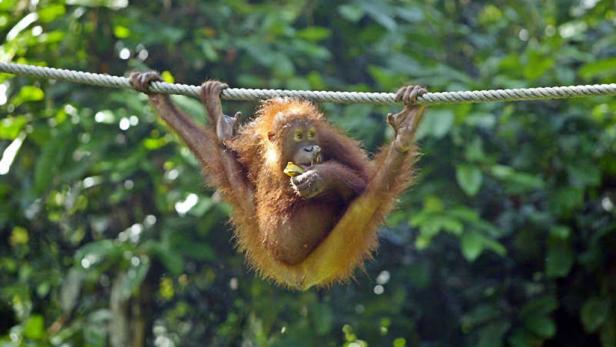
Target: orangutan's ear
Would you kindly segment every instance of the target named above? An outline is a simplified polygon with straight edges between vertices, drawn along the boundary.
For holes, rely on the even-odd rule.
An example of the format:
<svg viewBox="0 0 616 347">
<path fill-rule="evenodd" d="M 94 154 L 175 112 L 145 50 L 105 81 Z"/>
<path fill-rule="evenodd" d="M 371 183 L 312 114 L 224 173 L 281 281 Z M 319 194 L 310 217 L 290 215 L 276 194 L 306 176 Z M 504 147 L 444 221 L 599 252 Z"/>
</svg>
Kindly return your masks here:
<svg viewBox="0 0 616 347">
<path fill-rule="evenodd" d="M 273 142 L 275 134 L 273 131 L 269 131 L 267 135 L 270 142 Z"/>
</svg>

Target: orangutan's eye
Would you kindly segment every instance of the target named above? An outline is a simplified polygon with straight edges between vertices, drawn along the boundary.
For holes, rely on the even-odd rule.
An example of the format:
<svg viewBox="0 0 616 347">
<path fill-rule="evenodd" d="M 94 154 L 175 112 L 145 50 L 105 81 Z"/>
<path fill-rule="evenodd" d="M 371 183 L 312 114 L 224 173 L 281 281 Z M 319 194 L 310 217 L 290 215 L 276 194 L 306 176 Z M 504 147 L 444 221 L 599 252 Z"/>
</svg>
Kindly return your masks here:
<svg viewBox="0 0 616 347">
<path fill-rule="evenodd" d="M 294 138 L 295 141 L 298 142 L 303 140 L 303 133 L 301 129 L 295 129 Z"/>
<path fill-rule="evenodd" d="M 316 130 L 315 128 L 311 128 L 308 130 L 307 137 L 310 141 L 311 140 L 315 138 L 316 134 Z"/>
</svg>

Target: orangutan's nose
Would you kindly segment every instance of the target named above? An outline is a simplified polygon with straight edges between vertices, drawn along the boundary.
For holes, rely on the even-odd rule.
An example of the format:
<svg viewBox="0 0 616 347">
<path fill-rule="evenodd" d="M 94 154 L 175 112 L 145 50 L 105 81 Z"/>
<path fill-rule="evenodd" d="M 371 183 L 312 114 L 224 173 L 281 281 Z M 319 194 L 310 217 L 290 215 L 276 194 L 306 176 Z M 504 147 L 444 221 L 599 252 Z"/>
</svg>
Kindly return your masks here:
<svg viewBox="0 0 616 347">
<path fill-rule="evenodd" d="M 305 152 L 310 153 L 319 154 L 321 150 L 320 146 L 316 145 L 309 145 L 311 146 L 306 146 L 303 148 Z"/>
</svg>

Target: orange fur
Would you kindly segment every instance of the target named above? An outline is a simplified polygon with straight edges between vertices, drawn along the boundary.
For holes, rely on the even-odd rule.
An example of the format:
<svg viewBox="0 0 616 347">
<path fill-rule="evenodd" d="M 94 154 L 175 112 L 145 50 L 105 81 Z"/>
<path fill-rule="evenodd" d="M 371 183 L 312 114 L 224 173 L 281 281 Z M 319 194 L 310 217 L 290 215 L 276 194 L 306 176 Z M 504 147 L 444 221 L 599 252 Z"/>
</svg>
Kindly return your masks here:
<svg viewBox="0 0 616 347">
<path fill-rule="evenodd" d="M 385 147 L 371 162 L 358 143 L 344 135 L 330 125 L 316 107 L 311 102 L 277 98 L 263 102 L 254 120 L 241 128 L 237 136 L 225 143 L 235 153 L 254 192 L 256 216 L 238 207 L 226 180 L 222 179 L 219 168 L 206 168 L 216 185 L 235 207 L 232 217 L 239 249 L 245 253 L 249 262 L 259 274 L 291 288 L 306 289 L 312 286 L 324 286 L 351 278 L 354 269 L 368 259 L 377 246 L 376 230 L 393 206 L 398 195 L 407 187 L 411 180 L 411 170 L 415 155 L 414 147 L 404 158 L 393 179 L 379 171 L 384 165 L 391 147 Z M 336 217 L 335 226 L 310 254 L 299 264 L 291 265 L 278 261 L 272 255 L 272 243 L 276 242 L 278 236 L 276 226 L 303 204 L 302 200 L 291 188 L 288 177 L 282 172 L 287 159 L 281 157 L 277 139 L 270 141 L 270 137 L 279 133 L 284 125 L 296 119 L 309 120 L 316 124 L 324 159 L 335 161 L 349 168 L 366 181 L 367 185 L 363 193 L 342 207 L 342 216 Z M 321 210 L 325 216 L 329 205 L 322 205 Z M 297 230 L 301 231 L 302 225 L 296 225 Z"/>
</svg>

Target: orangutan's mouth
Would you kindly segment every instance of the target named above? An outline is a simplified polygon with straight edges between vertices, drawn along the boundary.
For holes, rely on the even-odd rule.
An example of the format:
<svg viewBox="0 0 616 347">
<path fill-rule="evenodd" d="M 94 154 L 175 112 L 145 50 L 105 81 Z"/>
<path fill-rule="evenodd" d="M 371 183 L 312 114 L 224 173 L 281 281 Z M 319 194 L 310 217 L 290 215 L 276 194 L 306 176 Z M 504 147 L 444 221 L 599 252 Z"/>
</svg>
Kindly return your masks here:
<svg viewBox="0 0 616 347">
<path fill-rule="evenodd" d="M 322 158 L 321 153 L 318 153 L 314 154 L 310 162 L 305 162 L 297 163 L 299 166 L 306 170 L 308 170 L 313 166 L 322 162 Z"/>
<path fill-rule="evenodd" d="M 321 153 L 319 152 L 315 154 L 312 159 L 311 166 L 314 165 L 321 163 L 322 160 Z"/>
</svg>

